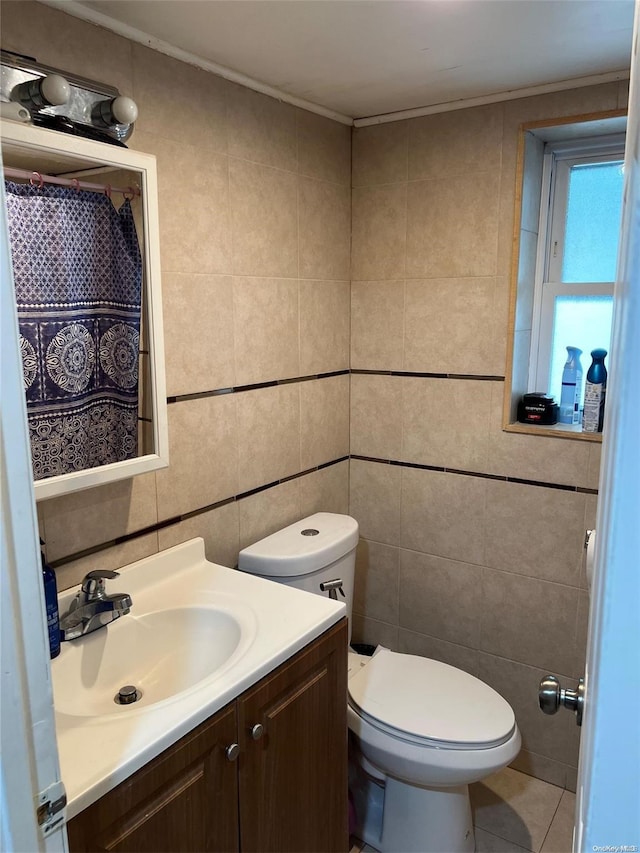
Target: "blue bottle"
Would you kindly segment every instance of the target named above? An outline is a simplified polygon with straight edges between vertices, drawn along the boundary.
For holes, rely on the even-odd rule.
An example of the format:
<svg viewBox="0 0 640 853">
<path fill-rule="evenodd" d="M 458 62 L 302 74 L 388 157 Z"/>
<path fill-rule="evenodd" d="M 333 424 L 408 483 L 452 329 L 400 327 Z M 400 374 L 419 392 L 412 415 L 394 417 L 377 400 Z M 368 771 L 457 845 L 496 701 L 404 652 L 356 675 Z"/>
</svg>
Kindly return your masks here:
<svg viewBox="0 0 640 853">
<path fill-rule="evenodd" d="M 602 432 L 603 425 L 607 378 L 607 372 L 604 361 L 608 351 L 602 349 L 591 350 L 592 363 L 587 373 L 585 388 L 585 396 L 582 426 L 584 432 Z"/>
<path fill-rule="evenodd" d="M 558 422 L 575 425 L 580 423 L 580 406 L 582 387 L 582 378 L 583 374 L 580 357 L 583 351 L 576 347 L 566 346 L 568 356 L 562 375 L 562 386 Z"/>
<path fill-rule="evenodd" d="M 50 654 L 52 659 L 59 655 L 60 650 L 59 612 L 58 608 L 56 576 L 53 570 L 46 562 L 44 553 L 41 549 L 41 556 L 47 620 Z M 45 543 L 40 539 L 41 544 Z"/>
</svg>

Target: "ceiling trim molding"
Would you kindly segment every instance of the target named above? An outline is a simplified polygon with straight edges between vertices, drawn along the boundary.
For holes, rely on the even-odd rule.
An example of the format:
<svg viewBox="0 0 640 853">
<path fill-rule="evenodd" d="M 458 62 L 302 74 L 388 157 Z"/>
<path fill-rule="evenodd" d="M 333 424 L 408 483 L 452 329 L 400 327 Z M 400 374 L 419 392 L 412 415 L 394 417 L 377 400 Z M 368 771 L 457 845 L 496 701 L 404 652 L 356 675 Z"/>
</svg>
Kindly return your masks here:
<svg viewBox="0 0 640 853">
<path fill-rule="evenodd" d="M 387 123 L 461 109 L 612 82 L 627 80 L 630 76 L 630 70 L 626 69 L 500 92 L 476 97 L 438 103 L 421 107 L 355 119 L 317 104 L 295 96 L 173 45 L 136 28 L 118 21 L 75 0 L 38 0 L 43 4 L 107 29 L 123 37 L 149 48 L 281 101 L 349 126 L 363 127 Z"/>
<path fill-rule="evenodd" d="M 43 4 L 107 29 L 132 41 L 186 63 L 263 94 L 349 126 L 353 125 L 353 118 L 297 97 L 197 55 L 181 49 L 136 28 L 118 21 L 100 12 L 73 0 L 40 0 Z"/>
<path fill-rule="evenodd" d="M 536 86 L 506 91 L 478 97 L 455 100 L 407 110 L 354 119 L 352 124 L 356 127 L 363 127 L 409 119 L 439 113 L 545 94 L 630 79 L 630 70 L 627 69 L 565 80 Z"/>
</svg>

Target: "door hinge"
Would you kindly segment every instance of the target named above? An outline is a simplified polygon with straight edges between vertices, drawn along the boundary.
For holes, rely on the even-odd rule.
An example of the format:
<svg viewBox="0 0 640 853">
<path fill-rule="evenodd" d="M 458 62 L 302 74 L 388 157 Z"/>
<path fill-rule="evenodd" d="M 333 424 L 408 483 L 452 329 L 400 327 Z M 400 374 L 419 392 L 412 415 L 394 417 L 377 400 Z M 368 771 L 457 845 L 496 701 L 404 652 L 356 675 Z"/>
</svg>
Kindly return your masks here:
<svg viewBox="0 0 640 853">
<path fill-rule="evenodd" d="M 41 835 L 43 839 L 66 822 L 66 807 L 67 801 L 66 792 L 62 781 L 58 781 L 39 793 L 36 805 L 36 813 Z"/>
</svg>

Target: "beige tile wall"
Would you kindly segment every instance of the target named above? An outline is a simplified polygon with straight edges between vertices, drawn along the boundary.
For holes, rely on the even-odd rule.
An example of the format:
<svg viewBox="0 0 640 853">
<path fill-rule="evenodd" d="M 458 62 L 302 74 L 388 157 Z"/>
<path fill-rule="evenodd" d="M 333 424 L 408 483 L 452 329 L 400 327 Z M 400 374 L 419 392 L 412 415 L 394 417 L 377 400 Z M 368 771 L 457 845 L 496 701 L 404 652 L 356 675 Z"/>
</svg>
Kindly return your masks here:
<svg viewBox="0 0 640 853">
<path fill-rule="evenodd" d="M 28 2 L 5 2 L 2 11 L 2 46 L 37 58 L 41 62 L 114 85 L 137 101 L 141 114 L 130 146 L 156 155 L 158 167 L 167 387 L 171 397 L 345 370 L 349 368 L 350 254 L 350 128 L 235 85 L 45 6 Z M 50 561 L 61 561 L 57 575 L 61 588 L 74 584 L 97 563 L 113 568 L 195 536 L 204 536 L 208 558 L 234 566 L 239 548 L 302 515 L 322 509 L 348 511 L 348 462 L 328 467 L 251 496 L 194 514 L 217 503 L 345 456 L 349 453 L 349 377 L 339 376 L 176 402 L 169 405 L 171 467 L 159 472 L 42 503 L 38 511 Z M 181 516 L 188 517 L 139 536 L 134 535 Z"/>
<path fill-rule="evenodd" d="M 168 394 L 177 396 L 352 369 L 466 375 L 465 379 L 369 375 L 325 378 L 173 403 L 169 407 L 171 466 L 168 470 L 44 503 L 37 509 L 51 560 L 64 562 L 57 571 L 60 587 L 70 586 L 96 564 L 95 547 L 102 565 L 114 568 L 194 536 L 203 536 L 209 558 L 233 566 L 240 547 L 318 509 L 353 513 L 363 533 L 358 551 L 354 637 L 447 661 L 484 678 L 512 702 L 525 740 L 517 767 L 561 785 L 574 785 L 578 732 L 569 714 L 545 719 L 536 708 L 537 681 L 550 669 L 573 685 L 583 666 L 587 598 L 580 549 L 583 528 L 594 523 L 595 497 L 577 492 L 473 477 L 474 472 L 596 489 L 599 469 L 599 446 L 503 433 L 500 424 L 511 254 L 517 127 L 523 121 L 625 106 L 627 94 L 624 82 L 360 129 L 353 134 L 353 169 L 348 128 L 224 81 L 45 6 L 27 2 L 4 2 L 2 47 L 38 57 L 39 61 L 114 84 L 138 101 L 141 116 L 131 144 L 158 158 Z M 462 471 L 455 473 L 354 459 L 314 471 L 235 501 L 229 498 L 341 457 L 352 454 Z"/>
<path fill-rule="evenodd" d="M 486 679 L 514 705 L 525 747 L 516 766 L 560 785 L 574 785 L 579 733 L 570 714 L 544 718 L 537 706 L 537 683 L 546 672 L 556 672 L 572 685 L 583 672 L 588 601 L 582 565 L 583 530 L 594 522 L 595 497 L 575 490 L 597 488 L 599 445 L 504 433 L 501 427 L 513 221 L 517 135 L 520 122 L 625 106 L 626 91 L 617 83 L 353 130 L 353 155 L 351 368 L 388 373 L 351 375 L 351 454 L 369 459 L 351 459 L 350 512 L 359 521 L 363 538 L 358 551 L 354 638 L 441 659 Z M 389 371 L 463 375 L 465 379 L 391 375 Z M 477 477 L 473 473 L 532 480 L 550 485 L 541 486 Z M 462 473 L 388 464 L 387 460 L 458 471 Z M 530 327 L 520 321 L 521 338 Z"/>
</svg>

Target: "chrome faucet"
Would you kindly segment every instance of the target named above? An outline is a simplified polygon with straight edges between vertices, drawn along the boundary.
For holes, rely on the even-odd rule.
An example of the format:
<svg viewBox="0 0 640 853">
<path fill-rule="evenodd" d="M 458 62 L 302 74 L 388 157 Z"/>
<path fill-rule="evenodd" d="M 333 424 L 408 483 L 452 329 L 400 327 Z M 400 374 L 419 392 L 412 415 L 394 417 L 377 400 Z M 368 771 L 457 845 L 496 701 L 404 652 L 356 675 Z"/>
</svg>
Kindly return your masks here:
<svg viewBox="0 0 640 853">
<path fill-rule="evenodd" d="M 65 641 L 72 640 L 90 633 L 129 613 L 132 605 L 131 597 L 125 593 L 106 595 L 105 580 L 117 578 L 120 573 L 102 569 L 89 572 L 83 579 L 81 589 L 72 601 L 68 610 L 60 619 L 60 640 Z"/>
</svg>

